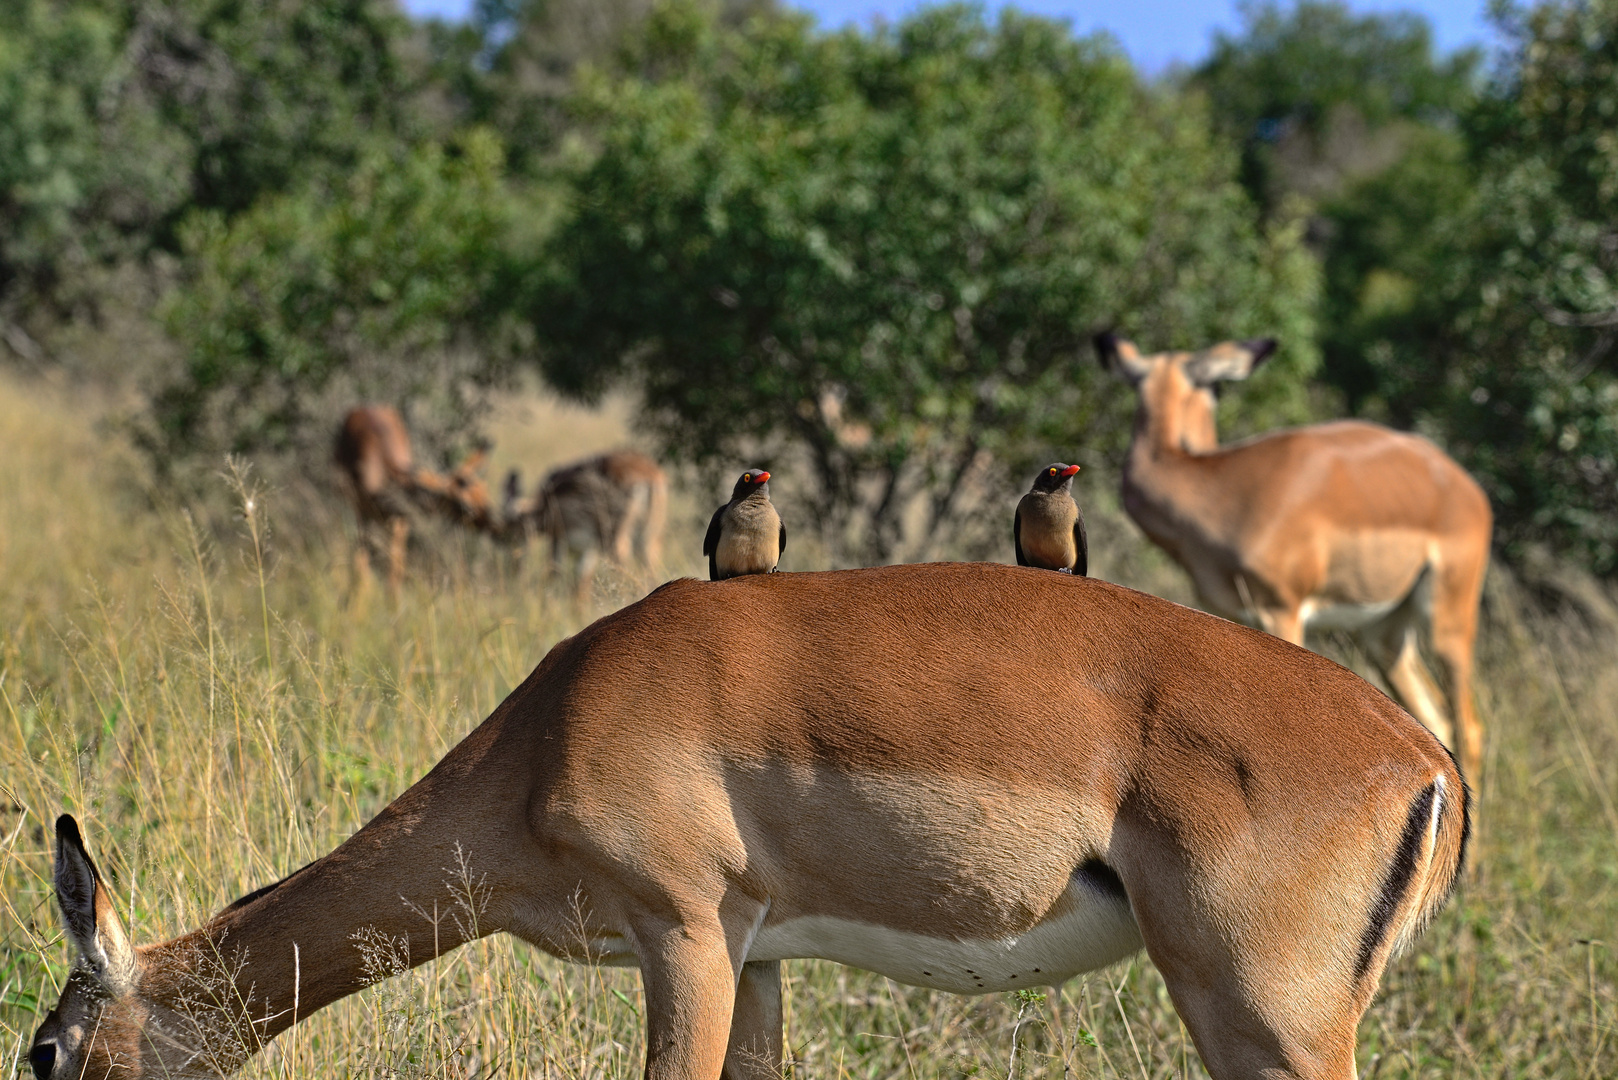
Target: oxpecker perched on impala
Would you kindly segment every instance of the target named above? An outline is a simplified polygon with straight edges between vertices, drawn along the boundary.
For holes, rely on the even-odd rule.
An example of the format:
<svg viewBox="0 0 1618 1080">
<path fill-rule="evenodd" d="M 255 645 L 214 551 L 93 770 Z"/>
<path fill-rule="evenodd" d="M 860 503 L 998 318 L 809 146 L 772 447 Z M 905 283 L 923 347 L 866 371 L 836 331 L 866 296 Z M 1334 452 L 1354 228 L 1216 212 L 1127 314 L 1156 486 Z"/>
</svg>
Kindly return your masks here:
<svg viewBox="0 0 1618 1080">
<path fill-rule="evenodd" d="M 1014 518 L 1013 538 L 1017 565 L 1032 566 L 1083 576 L 1087 576 L 1087 538 L 1082 514 L 1071 492 L 1073 480 L 1081 466 L 1053 463 L 1036 476 L 1031 489 L 1019 502 Z"/>
<path fill-rule="evenodd" d="M 710 580 L 716 581 L 745 575 L 770 573 L 775 570 L 786 545 L 786 529 L 769 498 L 768 483 L 771 474 L 766 470 L 750 469 L 741 475 L 734 486 L 731 499 L 715 511 L 704 539 L 703 554 L 709 557 Z"/>
</svg>

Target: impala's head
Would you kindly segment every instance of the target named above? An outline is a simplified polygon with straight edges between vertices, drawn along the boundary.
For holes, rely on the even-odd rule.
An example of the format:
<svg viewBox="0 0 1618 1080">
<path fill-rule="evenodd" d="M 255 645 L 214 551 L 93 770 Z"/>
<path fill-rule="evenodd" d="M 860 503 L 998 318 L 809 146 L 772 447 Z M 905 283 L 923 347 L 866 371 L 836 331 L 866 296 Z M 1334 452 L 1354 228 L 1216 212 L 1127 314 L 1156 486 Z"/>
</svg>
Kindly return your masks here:
<svg viewBox="0 0 1618 1080">
<path fill-rule="evenodd" d="M 142 1032 L 148 1011 L 137 992 L 141 972 L 139 960 L 114 910 L 110 895 L 84 845 L 76 822 L 69 814 L 58 818 L 54 884 L 66 934 L 78 954 L 58 1002 L 37 1031 L 28 1058 L 35 1077 L 41 1080 L 141 1076 Z"/>
<path fill-rule="evenodd" d="M 415 485 L 432 509 L 460 523 L 484 530 L 494 529 L 495 517 L 492 496 L 481 472 L 487 461 L 487 450 L 480 447 L 447 474 L 420 469 L 415 475 Z"/>
<path fill-rule="evenodd" d="M 749 469 L 739 477 L 733 489 L 732 500 L 742 499 L 758 491 L 767 491 L 767 484 L 771 474 L 767 471 L 759 469 Z"/>
<path fill-rule="evenodd" d="M 1278 343 L 1271 338 L 1223 342 L 1196 352 L 1174 351 L 1143 355 L 1132 342 L 1104 332 L 1094 339 L 1102 364 L 1138 389 L 1142 413 L 1168 423 L 1185 450 L 1193 452 L 1212 450 L 1217 444 L 1215 421 L 1218 387 L 1222 382 L 1246 379 L 1254 369 L 1274 352 Z"/>
<path fill-rule="evenodd" d="M 1034 479 L 1031 491 L 1038 492 L 1053 492 L 1061 490 L 1070 490 L 1073 479 L 1080 470 L 1080 466 L 1060 463 L 1053 463 L 1040 471 Z"/>
</svg>

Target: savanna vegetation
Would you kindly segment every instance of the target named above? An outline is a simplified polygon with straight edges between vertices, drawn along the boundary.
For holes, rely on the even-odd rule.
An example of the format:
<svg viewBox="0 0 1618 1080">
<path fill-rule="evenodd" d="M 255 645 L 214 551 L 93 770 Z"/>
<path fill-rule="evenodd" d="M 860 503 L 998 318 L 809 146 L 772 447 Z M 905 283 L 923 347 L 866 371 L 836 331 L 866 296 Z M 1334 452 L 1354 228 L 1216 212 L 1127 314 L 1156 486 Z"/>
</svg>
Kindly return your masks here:
<svg viewBox="0 0 1618 1080">
<path fill-rule="evenodd" d="M 1489 739 L 1471 874 L 1444 916 L 1390 972 L 1360 1035 L 1365 1076 L 1605 1077 L 1618 1073 L 1618 606 L 1618 233 L 1618 3 L 1582 0 L 1495 7 L 1503 49 L 1439 56 L 1419 18 L 1357 15 L 1333 3 L 1253 7 L 1198 68 L 1146 80 L 1112 42 L 1018 13 L 932 7 L 892 25 L 830 32 L 769 1 L 480 0 L 469 24 L 414 23 L 387 0 L 18 0 L 0 5 L 0 489 L 0 1070 L 25 1075 L 28 1038 L 68 970 L 49 890 L 49 823 L 62 808 L 81 815 L 138 941 L 167 936 L 330 849 L 439 758 L 584 617 L 541 566 L 449 528 L 427 530 L 402 597 L 356 594 L 348 571 L 352 532 L 327 462 L 336 417 L 359 398 L 399 403 L 430 462 L 492 437 L 495 467 L 538 469 L 631 440 L 680 467 L 669 573 L 701 572 L 695 551 L 717 477 L 742 464 L 777 470 L 793 570 L 927 557 L 1009 557 L 1005 523 L 1031 463 L 1078 460 L 1095 574 L 1191 602 L 1185 578 L 1120 514 L 1113 491 L 1133 398 L 1095 365 L 1089 335 L 1114 328 L 1155 349 L 1274 334 L 1282 353 L 1219 406 L 1228 435 L 1347 413 L 1424 431 L 1481 479 L 1497 512 L 1496 563 L 1486 594 L 1479 697 Z M 1143 957 L 1049 996 L 955 999 L 820 963 L 788 964 L 788 1037 L 794 1073 L 836 1076 L 1199 1076 L 1195 1052 Z M 634 1076 L 643 1058 L 635 976 L 567 967 L 495 938 L 347 1000 L 282 1037 L 249 1075 Z M 633 600 L 650 584 L 625 573 L 597 584 L 596 612 Z M 1366 672 L 1346 638 L 1319 647 Z"/>
<path fill-rule="evenodd" d="M 136 449 L 99 431 L 82 398 L 7 378 L 0 386 L 0 431 L 17 470 L 0 492 L 0 615 L 5 627 L 0 704 L 0 1038 L 6 1075 L 28 1075 L 24 1055 L 43 1010 L 53 1005 L 70 960 L 50 890 L 50 821 L 64 807 L 80 816 L 137 941 L 188 930 L 224 904 L 328 851 L 403 789 L 502 700 L 550 645 L 579 625 L 567 587 L 485 550 L 443 544 L 439 559 L 409 581 L 399 602 L 349 603 L 347 543 L 340 527 L 291 527 L 304 511 L 295 490 L 258 488 L 256 475 L 224 471 L 211 481 L 237 508 L 231 527 L 209 534 L 179 508 L 155 508 L 143 492 L 151 480 Z M 1618 815 L 1612 805 L 1618 747 L 1612 608 L 1548 612 L 1504 571 L 1490 582 L 1482 647 L 1481 709 L 1491 732 L 1470 876 L 1439 921 L 1392 968 L 1360 1034 L 1361 1067 L 1376 1077 L 1606 1077 L 1618 1066 L 1618 965 L 1611 942 L 1618 915 Z M 643 1061 L 639 982 L 635 973 L 568 966 L 503 937 L 482 941 L 335 1005 L 281 1037 L 247 1069 L 247 1076 L 638 1077 Z M 1060 997 L 954 998 L 820 962 L 787 963 L 788 1037 L 794 1074 L 839 1077 L 1171 1077 L 1204 1075 L 1153 967 L 1141 959 L 1067 984 Z M 1104 499 L 1091 508 L 1093 573 L 1188 600 L 1180 571 L 1133 539 L 1133 527 Z M 502 445 L 530 434 L 523 456 L 541 465 L 624 438 L 622 421 L 544 407 L 493 424 Z M 671 542 L 675 572 L 695 573 L 701 514 L 689 505 Z M 645 583 L 621 577 L 599 585 L 599 611 L 635 599 Z M 1344 661 L 1358 660 L 1344 645 L 1325 642 Z"/>
</svg>

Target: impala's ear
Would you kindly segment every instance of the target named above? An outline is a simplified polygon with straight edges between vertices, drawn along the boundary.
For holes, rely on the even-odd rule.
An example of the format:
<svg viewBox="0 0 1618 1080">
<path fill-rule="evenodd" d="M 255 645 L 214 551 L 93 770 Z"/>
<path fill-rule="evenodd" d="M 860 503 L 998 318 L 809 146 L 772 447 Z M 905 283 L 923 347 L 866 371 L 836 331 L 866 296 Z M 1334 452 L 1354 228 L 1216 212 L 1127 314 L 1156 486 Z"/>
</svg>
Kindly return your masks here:
<svg viewBox="0 0 1618 1080">
<path fill-rule="evenodd" d="M 481 471 L 487 460 L 489 450 L 485 447 L 479 447 L 470 454 L 456 467 L 455 472 L 464 475 L 468 475 Z"/>
<path fill-rule="evenodd" d="M 1253 354 L 1252 364 L 1255 368 L 1271 356 L 1278 349 L 1278 341 L 1273 338 L 1261 338 L 1244 341 L 1240 344 Z"/>
<path fill-rule="evenodd" d="M 1219 382 L 1246 379 L 1252 370 L 1275 351 L 1278 343 L 1273 339 L 1257 339 L 1243 342 L 1225 342 L 1195 354 L 1185 362 L 1184 371 L 1193 384 L 1203 387 L 1212 386 Z"/>
<path fill-rule="evenodd" d="M 57 846 L 54 873 L 54 885 L 66 932 L 86 965 L 102 985 L 116 997 L 133 991 L 136 967 L 134 952 L 113 907 L 111 898 L 83 842 L 77 822 L 71 815 L 63 814 L 56 822 Z"/>
<path fill-rule="evenodd" d="M 1119 374 L 1133 384 L 1138 384 L 1146 375 L 1150 366 L 1132 342 L 1108 332 L 1097 334 L 1093 340 L 1102 364 L 1110 370 Z"/>
</svg>

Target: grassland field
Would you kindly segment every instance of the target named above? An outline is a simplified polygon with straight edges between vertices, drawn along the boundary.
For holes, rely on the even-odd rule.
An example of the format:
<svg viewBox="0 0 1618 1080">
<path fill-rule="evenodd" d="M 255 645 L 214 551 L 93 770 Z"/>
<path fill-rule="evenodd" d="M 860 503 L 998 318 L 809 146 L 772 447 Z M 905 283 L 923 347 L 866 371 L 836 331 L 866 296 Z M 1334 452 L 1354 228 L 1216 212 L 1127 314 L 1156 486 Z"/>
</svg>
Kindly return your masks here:
<svg viewBox="0 0 1618 1080">
<path fill-rule="evenodd" d="M 234 514 L 192 512 L 155 493 L 93 392 L 0 375 L 0 1070 L 0 1076 L 27 1075 L 26 1048 L 71 964 L 50 891 L 50 822 L 64 809 L 79 815 L 136 941 L 162 939 L 194 926 L 224 904 L 330 850 L 426 770 L 504 697 L 558 639 L 581 624 L 565 583 L 526 561 L 444 533 L 427 536 L 401 599 L 350 596 L 351 525 L 319 485 L 262 486 L 255 473 L 222 470 L 217 493 Z M 1618 1078 L 1618 656 L 1609 597 L 1591 585 L 1582 605 L 1494 571 L 1487 590 L 1478 697 L 1490 733 L 1469 876 L 1444 915 L 1389 971 L 1359 1034 L 1362 1077 Z M 1146 1079 L 1205 1076 L 1153 966 L 1142 956 L 1045 994 L 951 997 L 819 961 L 786 964 L 787 1035 L 792 1076 L 817 1078 L 1094 1077 Z M 483 940 L 341 1002 L 284 1035 L 246 1069 L 247 1077 L 478 1077 L 614 1078 L 639 1076 L 643 1058 L 638 975 L 564 965 L 504 936 Z M 520 460 L 532 471 L 627 438 L 623 407 L 587 413 L 534 398 L 512 402 L 496 424 L 496 470 Z M 1091 517 L 1092 565 L 1101 576 L 1189 601 L 1185 580 L 1119 515 L 1109 482 L 1088 472 L 1080 494 Z M 716 493 L 686 489 L 678 497 L 668 545 L 671 573 L 699 573 L 699 530 Z M 611 572 L 596 587 L 596 614 L 638 597 L 650 583 Z M 1329 638 L 1323 651 L 1363 670 L 1351 644 Z M 789 552 L 787 569 L 814 569 L 813 557 Z"/>
</svg>

